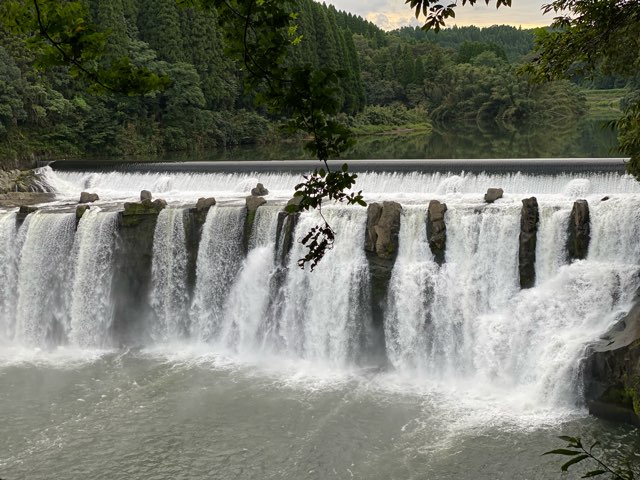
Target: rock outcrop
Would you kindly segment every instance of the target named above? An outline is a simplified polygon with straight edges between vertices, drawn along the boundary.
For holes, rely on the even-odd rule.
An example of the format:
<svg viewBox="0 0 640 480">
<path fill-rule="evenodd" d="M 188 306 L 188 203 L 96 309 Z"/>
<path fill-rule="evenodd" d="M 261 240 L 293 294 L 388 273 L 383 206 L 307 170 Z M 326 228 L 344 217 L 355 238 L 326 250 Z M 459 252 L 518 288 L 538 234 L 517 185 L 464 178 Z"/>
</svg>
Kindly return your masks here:
<svg viewBox="0 0 640 480">
<path fill-rule="evenodd" d="M 258 208 L 263 205 L 267 203 L 267 202 L 263 197 L 251 195 L 246 197 L 245 202 L 246 202 L 247 214 L 245 218 L 244 237 L 244 244 L 245 254 L 248 250 L 248 245 L 251 235 L 256 213 Z"/>
<path fill-rule="evenodd" d="M 520 285 L 522 289 L 532 288 L 535 284 L 535 266 L 536 256 L 537 234 L 539 219 L 539 210 L 537 200 L 534 196 L 527 199 L 522 200 L 521 219 L 521 225 L 519 239 L 519 273 Z"/>
<path fill-rule="evenodd" d="M 567 251 L 570 260 L 578 260 L 587 258 L 590 240 L 590 216 L 588 204 L 586 200 L 577 200 L 574 204 L 571 212 L 568 230 Z"/>
<path fill-rule="evenodd" d="M 161 199 L 157 199 L 153 201 L 147 199 L 140 202 L 128 202 L 124 204 L 124 210 L 122 213 L 122 222 L 123 226 L 132 226 L 142 221 L 145 216 L 156 216 L 167 206 L 167 202 Z"/>
<path fill-rule="evenodd" d="M 251 190 L 251 195 L 259 197 L 268 195 L 269 193 L 268 189 L 265 188 L 262 183 L 258 183 L 256 187 Z"/>
<path fill-rule="evenodd" d="M 402 207 L 399 203 L 386 201 L 381 204 L 377 203 L 370 204 L 368 208 L 366 237 L 365 250 L 385 260 L 394 260 L 397 254 L 398 244 L 398 238 L 400 227 L 400 220 Z"/>
<path fill-rule="evenodd" d="M 493 203 L 497 200 L 501 198 L 502 198 L 504 193 L 502 188 L 489 188 L 487 192 L 484 197 L 485 202 L 488 203 Z"/>
<path fill-rule="evenodd" d="M 447 205 L 436 200 L 432 200 L 428 206 L 426 230 L 428 242 L 435 261 L 441 266 L 445 260 L 446 244 L 446 225 L 444 219 L 447 209 Z"/>
<path fill-rule="evenodd" d="M 0 169 L 0 194 L 5 194 L 13 192 L 23 193 L 34 192 L 45 192 L 45 189 L 39 175 L 33 170 L 4 170 Z"/>
<path fill-rule="evenodd" d="M 616 421 L 620 421 L 633 424 L 640 427 L 640 302 L 637 301 L 635 305 L 629 313 L 601 342 L 592 346 L 583 365 L 584 391 L 590 413 L 596 416 Z"/>
<path fill-rule="evenodd" d="M 398 202 L 383 202 L 382 204 L 376 203 L 369 204 L 367 214 L 367 221 L 365 239 L 365 251 L 369 265 L 371 310 L 373 329 L 371 333 L 371 340 L 374 346 L 374 351 L 379 352 L 380 357 L 371 360 L 383 363 L 385 347 L 384 330 L 384 313 L 389 283 L 398 250 L 398 239 L 400 227 L 402 208 Z"/>
<path fill-rule="evenodd" d="M 142 202 L 146 200 L 152 201 L 152 194 L 150 191 L 146 190 L 142 190 L 140 194 L 140 201 Z"/>
<path fill-rule="evenodd" d="M 81 192 L 79 203 L 82 204 L 91 203 L 95 202 L 99 200 L 99 196 L 97 194 L 93 193 L 85 192 Z"/>
<path fill-rule="evenodd" d="M 10 192 L 12 193 L 0 194 L 0 206 L 10 208 L 33 205 L 50 202 L 55 200 L 55 194 L 51 193 L 42 193 L 30 192 L 26 193 L 22 192 Z"/>
</svg>

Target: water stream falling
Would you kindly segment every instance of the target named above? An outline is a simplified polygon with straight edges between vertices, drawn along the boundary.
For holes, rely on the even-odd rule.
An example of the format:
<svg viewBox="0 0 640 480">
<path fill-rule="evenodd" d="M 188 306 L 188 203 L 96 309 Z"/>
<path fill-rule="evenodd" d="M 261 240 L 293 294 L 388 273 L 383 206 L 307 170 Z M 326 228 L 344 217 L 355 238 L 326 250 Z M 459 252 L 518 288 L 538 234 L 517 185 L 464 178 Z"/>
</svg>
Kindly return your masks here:
<svg viewBox="0 0 640 480">
<path fill-rule="evenodd" d="M 152 266 L 152 293 L 150 302 L 155 314 L 155 318 L 151 327 L 151 336 L 156 341 L 164 341 L 182 338 L 188 334 L 188 316 L 189 294 L 187 286 L 187 267 L 188 257 L 184 217 L 185 213 L 183 209 L 168 208 L 159 213 L 154 235 Z"/>
<path fill-rule="evenodd" d="M 46 349 L 65 344 L 95 349 L 113 346 L 113 326 L 132 323 L 140 333 L 135 341 L 146 345 L 167 344 L 178 341 L 241 358 L 275 356 L 337 369 L 366 367 L 368 357 L 385 358 L 376 365 L 447 391 L 464 388 L 495 398 L 505 395 L 569 409 L 580 401 L 578 363 L 587 345 L 601 336 L 629 310 L 639 284 L 640 188 L 627 177 L 610 174 L 539 176 L 362 173 L 360 187 L 372 195 L 394 198 L 403 202 L 398 255 L 390 271 L 386 299 L 372 298 L 372 271 L 364 247 L 368 210 L 358 207 L 326 206 L 322 213 L 337 234 L 335 246 L 312 274 L 296 265 L 306 250 L 297 240 L 322 219 L 317 212 L 301 214 L 295 227 L 291 253 L 283 258 L 286 229 L 278 219 L 296 175 L 272 173 L 260 178 L 276 193 L 258 210 L 250 227 L 242 199 L 256 179 L 253 174 L 61 173 L 46 171 L 45 178 L 65 198 L 86 187 L 97 190 L 108 204 L 144 186 L 166 193 L 172 204 L 159 214 L 153 226 L 150 252 L 136 252 L 151 257 L 145 294 L 135 315 L 125 308 L 117 319 L 112 283 L 118 278 L 113 269 L 132 255 L 118 247 L 122 226 L 117 212 L 91 207 L 76 226 L 75 214 L 50 210 L 30 214 L 21 224 L 15 212 L 0 212 L 0 337 L 5 342 Z M 536 250 L 536 285 L 529 290 L 520 290 L 518 263 L 521 199 L 534 195 L 539 199 L 540 217 Z M 576 198 L 587 198 L 591 210 L 591 243 L 587 259 L 570 263 L 566 250 L 569 215 Z M 446 260 L 441 267 L 435 262 L 426 238 L 426 207 L 432 198 L 448 203 Z M 198 193 L 219 189 L 223 200 L 210 209 L 195 242 L 196 225 L 188 210 Z M 488 206 L 481 197 L 486 186 L 505 186 L 505 197 Z M 382 323 L 374 326 L 373 302 L 383 304 Z M 120 267 L 135 278 L 134 265 Z"/>
<path fill-rule="evenodd" d="M 73 251 L 74 267 L 71 295 L 69 338 L 71 344 L 82 347 L 101 347 L 110 345 L 109 331 L 113 320 L 113 303 L 111 297 L 111 289 L 114 265 L 113 256 L 118 215 L 116 212 L 104 213 L 94 208 L 85 212 L 78 225 Z"/>
</svg>

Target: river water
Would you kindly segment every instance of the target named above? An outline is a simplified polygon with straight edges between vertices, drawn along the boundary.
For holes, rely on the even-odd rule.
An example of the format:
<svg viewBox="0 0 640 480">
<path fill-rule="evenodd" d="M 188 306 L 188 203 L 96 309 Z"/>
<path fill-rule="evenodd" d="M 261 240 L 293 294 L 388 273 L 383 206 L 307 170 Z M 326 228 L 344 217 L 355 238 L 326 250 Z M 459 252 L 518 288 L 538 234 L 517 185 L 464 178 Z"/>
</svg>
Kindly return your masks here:
<svg viewBox="0 0 640 480">
<path fill-rule="evenodd" d="M 544 175 L 502 174 L 361 174 L 368 200 L 394 199 L 403 203 L 399 250 L 385 301 L 383 347 L 369 344 L 368 267 L 363 250 L 365 208 L 330 206 L 323 212 L 338 233 L 335 247 L 311 275 L 294 266 L 303 250 L 295 243 L 284 279 L 270 281 L 278 273 L 277 214 L 299 176 L 291 174 L 45 171 L 47 182 L 58 191 L 58 202 L 16 224 L 16 211 L 0 211 L 0 479 L 330 479 L 543 479 L 559 477 L 560 459 L 540 455 L 563 444 L 557 435 L 573 435 L 604 442 L 607 457 L 640 461 L 639 430 L 589 417 L 580 390 L 580 361 L 588 344 L 596 340 L 629 310 L 639 283 L 640 188 L 631 178 L 616 173 Z M 151 317 L 142 323 L 147 341 L 121 346 L 110 337 L 114 319 L 113 268 L 121 241 L 113 209 L 145 187 L 171 202 L 154 227 L 148 308 Z M 522 292 L 518 287 L 517 252 L 521 199 L 536 194 L 541 208 L 535 287 Z M 568 213 L 577 198 L 588 199 L 592 215 L 592 241 L 587 260 L 570 263 L 563 255 Z M 188 284 L 184 209 L 200 195 L 215 194 L 221 204 L 210 210 L 202 232 L 193 289 Z M 446 263 L 439 268 L 427 248 L 424 225 L 426 206 L 431 198 L 448 202 Z M 241 245 L 244 217 L 242 200 L 258 179 L 271 190 L 270 203 L 259 209 L 245 255 Z M 75 227 L 75 215 L 62 205 L 88 187 L 102 196 L 100 208 L 92 208 Z M 506 197 L 486 207 L 482 195 L 489 186 L 503 186 Z M 319 219 L 311 213 L 300 218 L 296 238 Z"/>
</svg>

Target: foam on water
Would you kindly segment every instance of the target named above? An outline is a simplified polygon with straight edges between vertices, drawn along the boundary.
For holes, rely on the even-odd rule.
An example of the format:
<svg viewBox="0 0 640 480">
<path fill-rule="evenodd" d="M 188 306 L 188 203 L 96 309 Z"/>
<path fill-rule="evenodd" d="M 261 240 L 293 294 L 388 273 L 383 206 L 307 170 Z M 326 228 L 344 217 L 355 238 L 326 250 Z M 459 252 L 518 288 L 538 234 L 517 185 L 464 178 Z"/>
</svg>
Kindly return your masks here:
<svg viewBox="0 0 640 480">
<path fill-rule="evenodd" d="M 358 174 L 356 188 L 363 191 L 368 199 L 393 199 L 405 202 L 424 202 L 427 198 L 440 197 L 457 197 L 475 194 L 479 200 L 488 188 L 500 186 L 509 195 L 548 195 L 573 199 L 582 198 L 595 199 L 604 195 L 633 194 L 640 193 L 640 185 L 632 176 L 613 173 L 585 174 L 534 175 L 517 173 L 503 174 L 483 174 L 420 173 L 366 172 Z M 134 173 L 112 172 L 98 173 L 55 171 L 47 167 L 42 170 L 45 181 L 62 199 L 77 199 L 81 191 L 89 189 L 99 194 L 102 200 L 136 200 L 143 189 L 150 190 L 156 196 L 177 202 L 193 202 L 201 196 L 214 196 L 220 200 L 232 200 L 240 202 L 259 181 L 270 190 L 269 198 L 283 201 L 289 199 L 301 178 L 300 174 L 284 173 L 161 173 Z"/>
</svg>

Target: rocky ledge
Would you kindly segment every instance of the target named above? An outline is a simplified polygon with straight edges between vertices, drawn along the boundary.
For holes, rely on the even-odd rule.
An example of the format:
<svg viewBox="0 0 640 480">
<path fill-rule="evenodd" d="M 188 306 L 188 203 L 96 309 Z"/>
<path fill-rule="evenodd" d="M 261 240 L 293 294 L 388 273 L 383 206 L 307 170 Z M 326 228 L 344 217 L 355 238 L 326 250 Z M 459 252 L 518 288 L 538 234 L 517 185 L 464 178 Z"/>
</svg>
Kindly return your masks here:
<svg viewBox="0 0 640 480">
<path fill-rule="evenodd" d="M 626 317 L 618 323 L 600 343 L 592 346 L 584 364 L 585 394 L 590 413 L 596 416 L 616 421 L 620 421 L 640 426 L 640 300 L 635 305 Z"/>
</svg>

